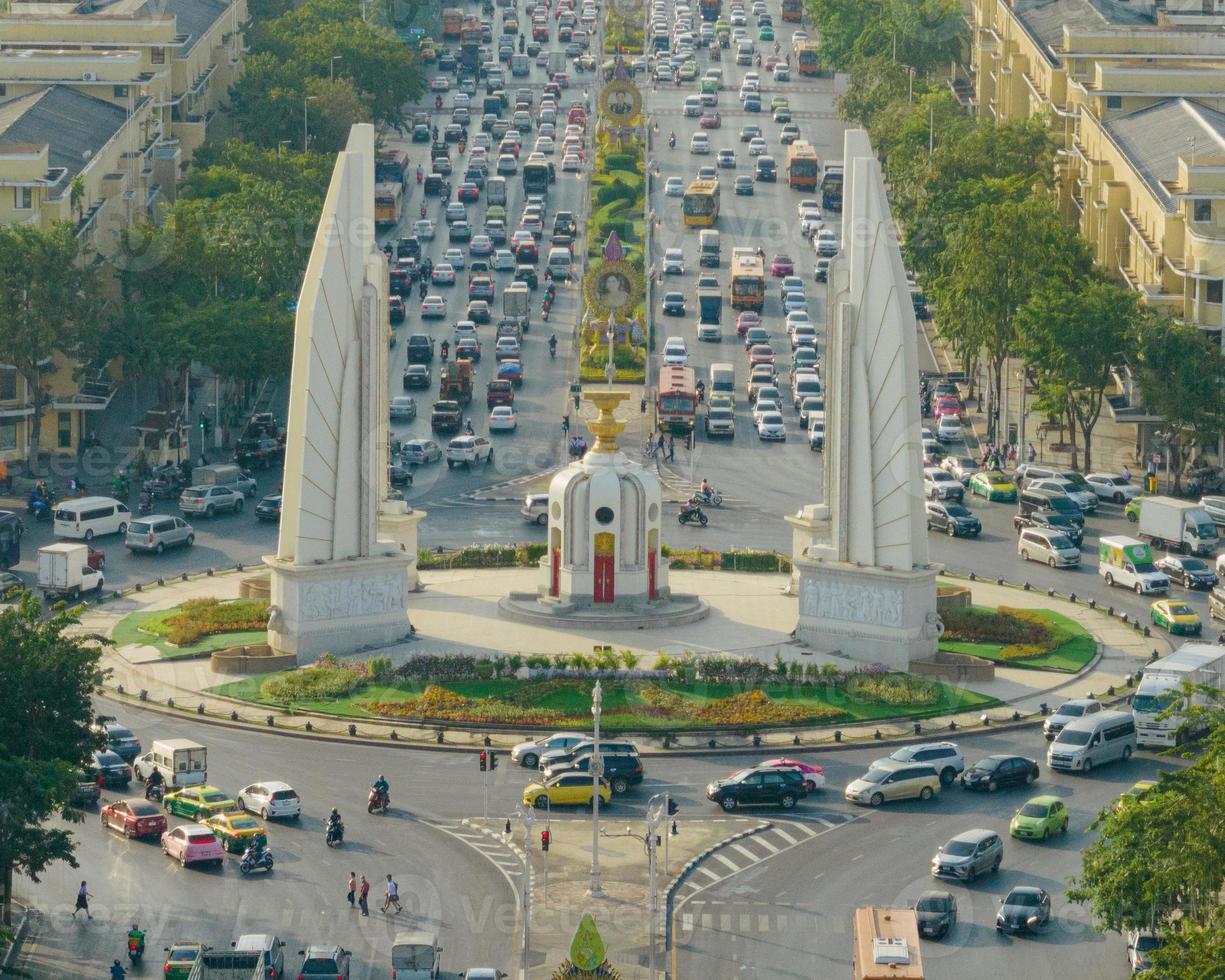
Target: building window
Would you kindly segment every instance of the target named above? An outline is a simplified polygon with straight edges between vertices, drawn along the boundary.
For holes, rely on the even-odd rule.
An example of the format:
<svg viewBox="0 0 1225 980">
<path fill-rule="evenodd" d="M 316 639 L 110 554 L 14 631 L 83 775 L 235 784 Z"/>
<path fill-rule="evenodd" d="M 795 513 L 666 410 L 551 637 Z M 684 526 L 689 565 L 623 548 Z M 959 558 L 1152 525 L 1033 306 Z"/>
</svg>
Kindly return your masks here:
<svg viewBox="0 0 1225 980">
<path fill-rule="evenodd" d="M 0 368 L 0 402 L 16 401 L 17 397 L 17 372 L 15 368 L 9 367 L 4 368 Z"/>
<path fill-rule="evenodd" d="M 1212 304 L 1222 304 L 1222 299 L 1223 287 L 1222 280 L 1207 280 L 1205 284 L 1206 302 Z"/>
<path fill-rule="evenodd" d="M 14 421 L 0 421 L 0 451 L 13 451 L 17 449 L 17 423 Z"/>
<path fill-rule="evenodd" d="M 16 210 L 33 210 L 33 188 L 27 187 L 16 187 L 14 190 L 14 206 Z"/>
<path fill-rule="evenodd" d="M 128 94 L 128 86 L 124 85 L 115 85 L 113 88 L 113 98 L 127 98 Z"/>
<path fill-rule="evenodd" d="M 1193 220 L 1197 222 L 1210 222 L 1212 219 L 1212 202 L 1208 199 L 1197 199 L 1193 201 L 1194 208 L 1193 213 Z"/>
<path fill-rule="evenodd" d="M 72 445 L 73 421 L 71 412 L 58 412 L 57 439 L 57 444 L 59 449 L 71 449 Z"/>
<path fill-rule="evenodd" d="M 0 97 L 3 97 L 7 95 L 6 89 L 6 85 L 0 82 Z"/>
<path fill-rule="evenodd" d="M 1108 110 L 1113 109 L 1122 109 L 1122 97 L 1117 95 L 1108 95 L 1106 98 L 1106 107 Z"/>
<path fill-rule="evenodd" d="M 160 65 L 165 63 L 165 49 L 161 47 L 153 47 L 151 50 L 151 64 Z"/>
</svg>

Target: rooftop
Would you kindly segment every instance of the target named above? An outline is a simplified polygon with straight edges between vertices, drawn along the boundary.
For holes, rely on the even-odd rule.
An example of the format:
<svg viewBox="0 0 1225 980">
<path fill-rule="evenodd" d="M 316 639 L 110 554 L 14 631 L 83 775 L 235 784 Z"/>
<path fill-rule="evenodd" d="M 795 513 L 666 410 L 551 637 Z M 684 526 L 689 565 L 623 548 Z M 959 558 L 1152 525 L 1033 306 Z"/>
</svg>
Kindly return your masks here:
<svg viewBox="0 0 1225 980">
<path fill-rule="evenodd" d="M 1178 98 L 1166 100 L 1105 122 L 1103 126 L 1110 137 L 1133 164 L 1147 185 L 1168 212 L 1176 210 L 1171 188 L 1179 177 L 1179 159 L 1190 154 L 1217 157 L 1225 152 L 1225 114 L 1190 99 Z"/>
<path fill-rule="evenodd" d="M 1062 46 L 1065 26 L 1074 30 L 1091 30 L 1110 27 L 1156 26 L 1156 22 L 1150 12 L 1115 0 L 1015 0 L 1012 4 L 1013 11 L 1024 28 L 1043 48 L 1052 64 L 1059 63 L 1059 52 Z"/>
<path fill-rule="evenodd" d="M 127 115 L 124 109 L 62 85 L 52 85 L 34 92 L 0 102 L 0 145 L 48 146 L 48 167 L 63 172 L 59 182 L 63 189 L 114 136 L 124 125 Z"/>
<path fill-rule="evenodd" d="M 70 0 L 66 2 L 51 0 L 34 0 L 30 2 L 15 0 L 10 5 L 11 15 L 46 18 L 61 17 L 98 17 L 139 20 L 174 17 L 177 37 L 183 52 L 189 51 L 230 7 L 228 0 L 108 0 Z"/>
</svg>

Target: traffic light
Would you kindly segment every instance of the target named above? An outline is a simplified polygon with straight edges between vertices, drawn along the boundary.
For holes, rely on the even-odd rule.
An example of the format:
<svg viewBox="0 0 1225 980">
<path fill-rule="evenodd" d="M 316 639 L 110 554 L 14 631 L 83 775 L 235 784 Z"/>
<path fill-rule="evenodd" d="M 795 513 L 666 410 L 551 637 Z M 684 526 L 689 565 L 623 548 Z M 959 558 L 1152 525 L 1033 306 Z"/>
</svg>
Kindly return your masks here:
<svg viewBox="0 0 1225 980">
<path fill-rule="evenodd" d="M 497 759 L 496 752 L 490 750 L 488 754 L 489 758 L 489 770 L 492 771 L 497 769 Z"/>
<path fill-rule="evenodd" d="M 542 852 L 548 852 L 550 846 L 551 838 L 550 831 L 546 829 L 541 831 L 541 846 Z"/>
<path fill-rule="evenodd" d="M 673 816 L 677 814 L 679 809 L 675 801 L 669 796 L 667 807 L 667 816 Z"/>
<path fill-rule="evenodd" d="M 484 750 L 479 753 L 479 765 L 480 771 L 484 772 L 487 771 L 487 754 Z"/>
</svg>

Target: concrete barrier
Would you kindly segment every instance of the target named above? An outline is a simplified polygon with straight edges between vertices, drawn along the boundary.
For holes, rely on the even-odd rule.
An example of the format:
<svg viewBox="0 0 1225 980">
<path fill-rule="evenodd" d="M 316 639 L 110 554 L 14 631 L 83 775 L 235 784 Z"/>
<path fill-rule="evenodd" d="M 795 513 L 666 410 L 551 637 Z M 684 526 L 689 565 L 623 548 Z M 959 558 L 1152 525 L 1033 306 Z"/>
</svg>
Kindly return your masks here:
<svg viewBox="0 0 1225 980">
<path fill-rule="evenodd" d="M 226 674 L 253 674 L 268 673 L 290 668 L 296 666 L 296 656 L 292 654 L 275 654 L 267 643 L 234 647 L 214 651 L 210 657 L 210 666 L 216 672 Z"/>
<path fill-rule="evenodd" d="M 910 661 L 910 672 L 920 676 L 951 682 L 960 685 L 994 680 L 996 664 L 990 660 L 974 656 L 938 651 L 932 658 Z"/>
</svg>

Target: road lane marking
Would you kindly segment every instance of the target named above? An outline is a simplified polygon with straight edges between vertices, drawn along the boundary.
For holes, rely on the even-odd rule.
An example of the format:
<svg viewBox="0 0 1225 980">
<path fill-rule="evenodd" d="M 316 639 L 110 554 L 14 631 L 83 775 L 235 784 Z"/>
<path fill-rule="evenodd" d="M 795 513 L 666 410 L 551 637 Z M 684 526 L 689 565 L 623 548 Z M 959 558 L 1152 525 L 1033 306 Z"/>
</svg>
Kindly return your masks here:
<svg viewBox="0 0 1225 980">
<path fill-rule="evenodd" d="M 779 853 L 780 848 L 769 841 L 767 837 L 760 835 L 752 839 L 755 843 L 759 844 L 773 854 Z M 795 844 L 794 839 L 790 843 Z"/>
<path fill-rule="evenodd" d="M 751 914 L 745 913 L 741 913 L 739 917 L 739 928 L 742 933 L 751 931 L 752 927 L 752 918 Z"/>
<path fill-rule="evenodd" d="M 696 869 L 705 874 L 715 882 L 722 880 L 720 876 L 704 867 L 700 867 Z"/>
<path fill-rule="evenodd" d="M 789 834 L 780 827 L 773 828 L 775 833 L 790 845 L 793 845 L 797 843 L 797 839 Z"/>
<path fill-rule="evenodd" d="M 755 854 L 742 845 L 738 844 L 732 844 L 731 848 L 752 861 L 756 861 L 760 860 L 760 856 Z M 777 851 L 776 847 L 774 850 Z"/>
<path fill-rule="evenodd" d="M 769 915 L 763 914 L 758 914 L 758 932 L 770 932 L 770 919 Z"/>
<path fill-rule="evenodd" d="M 731 932 L 732 926 L 732 918 L 730 914 L 725 913 L 720 915 L 720 931 L 725 932 Z"/>
<path fill-rule="evenodd" d="M 722 863 L 732 872 L 737 872 L 741 870 L 741 867 L 720 853 L 715 853 L 712 857 Z"/>
</svg>

